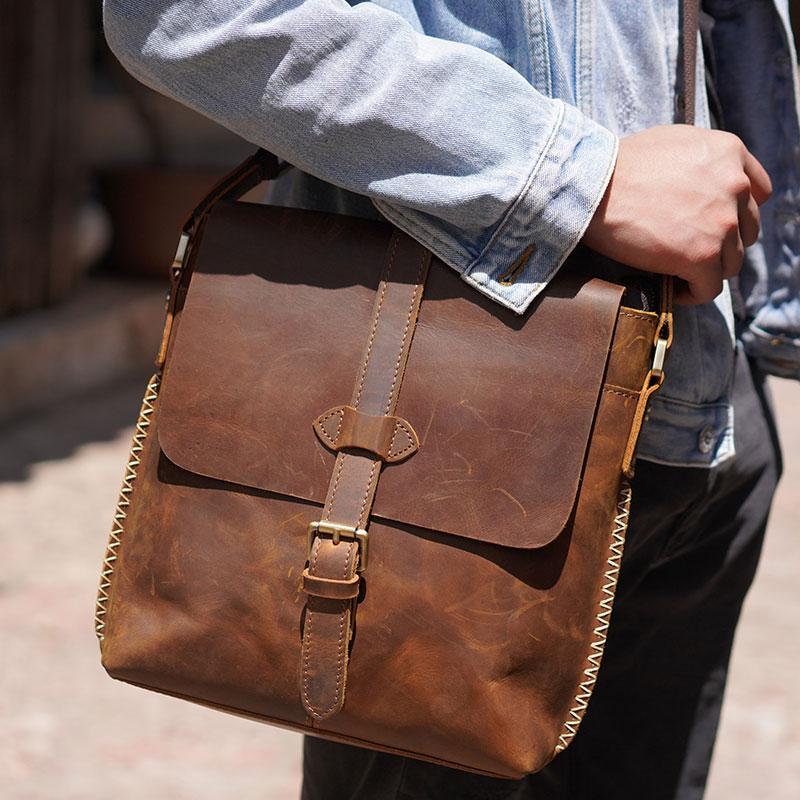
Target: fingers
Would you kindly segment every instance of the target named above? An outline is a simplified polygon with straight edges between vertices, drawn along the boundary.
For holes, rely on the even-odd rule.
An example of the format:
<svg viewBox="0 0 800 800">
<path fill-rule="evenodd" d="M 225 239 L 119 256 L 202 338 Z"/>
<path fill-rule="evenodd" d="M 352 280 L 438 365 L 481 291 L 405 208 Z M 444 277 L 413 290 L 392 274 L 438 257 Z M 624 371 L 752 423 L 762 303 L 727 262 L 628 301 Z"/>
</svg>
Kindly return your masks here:
<svg viewBox="0 0 800 800">
<path fill-rule="evenodd" d="M 692 305 L 693 303 L 691 292 L 689 291 L 688 284 L 686 281 L 680 278 L 674 278 L 674 292 L 673 299 L 675 303 L 682 305 Z"/>
<path fill-rule="evenodd" d="M 766 171 L 759 161 L 749 151 L 745 149 L 744 154 L 743 168 L 751 183 L 751 193 L 756 202 L 759 206 L 768 200 L 772 193 L 772 186 L 771 181 Z"/>
<path fill-rule="evenodd" d="M 724 279 L 730 279 L 740 272 L 743 261 L 745 248 L 757 242 L 760 231 L 760 216 L 759 205 L 767 200 L 772 190 L 769 178 L 760 163 L 745 150 L 745 171 L 748 178 L 736 197 L 737 213 L 736 217 L 738 224 L 729 224 L 713 260 L 707 261 L 688 274 L 684 273 L 683 279 L 676 288 L 675 301 L 686 304 L 701 304 L 710 302 L 721 293 Z"/>
<path fill-rule="evenodd" d="M 743 261 L 745 245 L 738 227 L 733 225 L 721 244 L 718 257 L 713 262 L 708 262 L 688 276 L 684 277 L 676 288 L 675 299 L 677 303 L 697 305 L 713 301 L 723 290 L 723 279 L 730 279 L 739 273 Z M 752 218 L 752 212 L 747 201 L 742 201 L 748 209 L 749 220 L 748 225 L 755 225 L 755 235 L 758 236 L 758 222 Z"/>
<path fill-rule="evenodd" d="M 758 239 L 760 228 L 760 214 L 757 201 L 749 191 L 741 194 L 738 199 L 739 234 L 745 247 L 749 246 L 755 243 Z"/>
<path fill-rule="evenodd" d="M 710 302 L 721 293 L 723 285 L 722 268 L 721 263 L 709 265 L 698 271 L 690 278 L 681 280 L 676 287 L 675 296 L 675 301 L 681 304 L 696 305 Z"/>
<path fill-rule="evenodd" d="M 740 273 L 744 255 L 744 245 L 740 233 L 739 228 L 734 228 L 728 236 L 723 241 L 720 255 L 721 265 L 719 287 L 714 296 L 715 297 L 721 292 L 722 288 L 721 278 L 729 279 Z"/>
</svg>

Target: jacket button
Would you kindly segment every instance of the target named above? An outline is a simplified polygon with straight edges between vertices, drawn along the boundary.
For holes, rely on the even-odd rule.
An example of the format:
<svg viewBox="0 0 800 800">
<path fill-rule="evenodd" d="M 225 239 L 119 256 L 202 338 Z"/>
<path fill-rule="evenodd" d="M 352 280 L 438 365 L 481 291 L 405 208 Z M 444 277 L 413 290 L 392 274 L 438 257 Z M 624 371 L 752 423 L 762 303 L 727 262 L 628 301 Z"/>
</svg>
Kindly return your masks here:
<svg viewBox="0 0 800 800">
<path fill-rule="evenodd" d="M 714 429 L 710 424 L 701 430 L 698 437 L 698 450 L 703 454 L 709 454 L 713 448 L 715 441 L 715 434 Z"/>
</svg>

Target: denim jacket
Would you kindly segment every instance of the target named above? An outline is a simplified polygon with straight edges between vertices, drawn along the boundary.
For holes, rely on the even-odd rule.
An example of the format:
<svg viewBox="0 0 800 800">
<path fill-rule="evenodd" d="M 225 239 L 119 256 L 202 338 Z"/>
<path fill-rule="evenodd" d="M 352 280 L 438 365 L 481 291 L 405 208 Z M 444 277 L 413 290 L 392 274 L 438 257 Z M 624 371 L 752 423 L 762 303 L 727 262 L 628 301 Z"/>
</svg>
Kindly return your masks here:
<svg viewBox="0 0 800 800">
<path fill-rule="evenodd" d="M 129 71 L 145 83 L 203 113 L 296 166 L 271 188 L 271 202 L 386 218 L 421 242 L 479 291 L 522 314 L 576 246 L 603 195 L 615 163 L 619 137 L 650 126 L 674 122 L 679 32 L 679 0 L 280 0 L 104 0 L 105 28 L 110 46 Z M 800 134 L 793 46 L 785 0 L 706 0 L 703 7 L 713 16 L 718 88 L 727 128 L 739 135 L 770 172 L 775 194 L 762 210 L 762 236 L 748 252 L 736 295 L 740 313 L 736 320 L 728 287 L 713 303 L 676 310 L 674 343 L 663 390 L 653 402 L 640 445 L 640 456 L 671 465 L 711 466 L 733 455 L 732 414 L 729 398 L 737 339 L 771 371 L 800 378 Z M 710 125 L 702 57 L 697 70 L 697 125 Z M 519 266 L 521 253 L 532 243 L 534 252 Z"/>
</svg>

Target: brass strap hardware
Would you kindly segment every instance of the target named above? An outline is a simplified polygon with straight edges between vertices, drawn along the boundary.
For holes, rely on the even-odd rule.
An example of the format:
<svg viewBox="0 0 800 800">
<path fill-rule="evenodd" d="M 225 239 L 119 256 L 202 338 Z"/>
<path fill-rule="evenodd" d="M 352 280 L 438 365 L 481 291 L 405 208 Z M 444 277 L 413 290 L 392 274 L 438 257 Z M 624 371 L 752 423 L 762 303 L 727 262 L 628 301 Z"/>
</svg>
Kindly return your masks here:
<svg viewBox="0 0 800 800">
<path fill-rule="evenodd" d="M 171 267 L 171 272 L 173 281 L 177 281 L 180 277 L 191 237 L 189 232 L 185 230 L 181 234 L 173 261 Z"/>
<path fill-rule="evenodd" d="M 329 536 L 334 545 L 338 545 L 342 539 L 358 542 L 359 548 L 357 572 L 362 572 L 366 569 L 368 562 L 368 534 L 366 530 L 331 522 L 327 520 L 313 521 L 308 525 L 307 534 L 307 560 L 311 562 L 314 541 L 317 536 Z"/>
<path fill-rule="evenodd" d="M 664 373 L 663 368 L 666 355 L 668 348 L 668 340 L 665 338 L 659 337 L 656 342 L 651 370 L 652 376 L 663 380 Z"/>
<path fill-rule="evenodd" d="M 673 321 L 672 306 L 674 290 L 674 281 L 673 276 L 663 276 L 662 282 L 660 314 L 654 337 L 654 351 L 651 369 L 652 377 L 658 379 L 658 386 L 662 385 L 664 378 L 664 365 L 668 351 L 672 345 L 673 337 Z"/>
<path fill-rule="evenodd" d="M 660 378 L 663 383 L 663 368 L 667 353 L 672 344 L 673 336 L 672 313 L 672 303 L 674 291 L 674 280 L 672 276 L 664 276 L 662 280 L 660 315 L 654 338 L 654 355 L 651 370 L 654 377 Z"/>
<path fill-rule="evenodd" d="M 170 287 L 166 296 L 165 321 L 160 346 L 154 363 L 159 370 L 163 369 L 166 358 L 166 353 L 172 329 L 177 302 L 178 289 L 183 272 L 184 265 L 191 241 L 191 232 L 185 229 L 181 233 L 170 270 L 171 278 Z"/>
</svg>

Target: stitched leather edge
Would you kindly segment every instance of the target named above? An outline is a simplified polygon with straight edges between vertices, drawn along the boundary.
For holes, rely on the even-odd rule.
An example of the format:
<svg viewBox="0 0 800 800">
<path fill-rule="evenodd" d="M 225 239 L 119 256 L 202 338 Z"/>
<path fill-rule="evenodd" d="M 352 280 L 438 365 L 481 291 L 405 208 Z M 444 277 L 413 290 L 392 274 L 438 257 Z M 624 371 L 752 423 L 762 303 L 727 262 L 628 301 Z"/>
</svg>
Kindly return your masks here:
<svg viewBox="0 0 800 800">
<path fill-rule="evenodd" d="M 389 283 L 389 279 L 395 260 L 396 253 L 400 239 L 398 235 L 394 235 L 388 259 L 388 263 L 385 274 L 382 278 L 380 294 L 376 311 L 375 311 L 367 346 L 366 352 L 362 361 L 358 389 L 352 403 L 353 408 L 358 409 L 368 368 L 375 336 L 376 335 L 384 300 Z"/>
<path fill-rule="evenodd" d="M 398 417 L 393 417 L 395 421 L 393 433 L 386 452 L 382 453 L 376 450 L 366 449 L 387 463 L 395 463 L 404 459 L 419 449 L 419 438 L 410 423 Z M 320 416 L 312 423 L 315 432 L 323 444 L 338 453 L 348 449 L 339 445 L 338 440 L 347 410 L 359 412 L 352 407 L 340 406 L 331 409 Z M 334 417 L 338 417 L 336 432 L 332 436 L 326 427 L 326 422 Z M 395 450 L 396 441 L 401 431 L 406 438 L 397 445 L 400 449 Z"/>
<path fill-rule="evenodd" d="M 654 312 L 639 312 L 622 307 L 620 311 L 620 316 L 623 316 L 649 322 L 658 323 L 658 314 Z"/>
<path fill-rule="evenodd" d="M 640 397 L 641 391 L 633 390 L 611 384 L 605 384 L 603 388 L 603 392 L 614 394 L 626 398 L 638 399 Z"/>
<path fill-rule="evenodd" d="M 629 518 L 632 491 L 629 482 L 623 479 L 618 495 L 616 509 L 611 535 L 611 540 L 606 570 L 604 574 L 605 581 L 601 590 L 601 598 L 596 616 L 596 623 L 586 665 L 583 671 L 584 678 L 580 683 L 567 719 L 563 723 L 553 757 L 567 748 L 576 734 L 591 697 L 598 675 L 608 632 L 617 585 Z"/>
<path fill-rule="evenodd" d="M 344 417 L 344 409 L 341 407 L 332 409 L 317 419 L 314 423 L 315 430 L 322 435 L 327 442 L 333 447 L 335 447 Z M 325 422 L 335 416 L 339 417 L 335 434 L 331 437 L 325 426 Z"/>
<path fill-rule="evenodd" d="M 347 666 L 348 656 L 346 647 L 344 643 L 345 623 L 349 623 L 348 615 L 351 611 L 350 605 L 351 601 L 341 601 L 348 603 L 347 607 L 339 616 L 339 624 L 337 648 L 337 659 L 336 688 L 333 699 L 328 707 L 324 709 L 319 709 L 312 705 L 309 695 L 309 663 L 311 659 L 313 624 L 313 613 L 310 609 L 307 615 L 307 647 L 302 662 L 302 680 L 303 702 L 309 717 L 319 722 L 330 716 L 343 706 L 346 687 L 343 679 Z M 347 545 L 347 552 L 342 577 L 346 579 L 351 560 L 357 552 L 357 545 L 351 543 Z M 315 543 L 315 547 L 311 569 L 315 568 L 320 544 L 318 538 Z M 306 642 L 306 635 L 304 630 L 304 645 Z"/>
<path fill-rule="evenodd" d="M 95 608 L 95 631 L 98 641 L 103 642 L 108 609 L 107 604 L 110 598 L 111 583 L 117 557 L 117 552 L 121 545 L 124 532 L 125 521 L 140 463 L 140 457 L 147 435 L 151 416 L 155 408 L 154 404 L 157 398 L 161 377 L 157 372 L 151 378 L 147 386 L 137 420 L 122 484 L 113 519 L 111 531 L 103 560 Z"/>
<path fill-rule="evenodd" d="M 399 380 L 405 345 L 414 315 L 414 310 L 417 305 L 418 298 L 422 291 L 421 282 L 427 259 L 427 251 L 423 250 L 419 265 L 415 282 L 417 287 L 412 296 L 408 311 L 397 358 L 393 374 L 392 382 L 389 389 L 386 405 L 383 414 L 388 414 L 395 399 L 395 388 Z M 388 283 L 389 270 L 387 270 L 387 277 L 386 279 Z"/>
<path fill-rule="evenodd" d="M 402 459 L 402 457 L 419 448 L 419 440 L 417 434 L 410 425 L 405 424 L 399 420 L 395 427 L 389 447 L 388 460 L 393 462 Z M 401 431 L 407 436 L 408 443 L 398 451 L 394 451 L 395 444 L 398 434 Z"/>
</svg>

